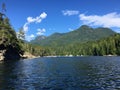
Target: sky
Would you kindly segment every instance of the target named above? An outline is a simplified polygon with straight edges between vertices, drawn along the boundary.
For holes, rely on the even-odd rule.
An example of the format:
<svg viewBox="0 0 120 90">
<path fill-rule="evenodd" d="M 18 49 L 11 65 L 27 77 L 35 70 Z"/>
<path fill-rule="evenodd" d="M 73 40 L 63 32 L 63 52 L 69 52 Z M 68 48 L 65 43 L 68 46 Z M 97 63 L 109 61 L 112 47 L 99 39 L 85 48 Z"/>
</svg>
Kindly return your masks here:
<svg viewBox="0 0 120 90">
<path fill-rule="evenodd" d="M 26 37 L 24 38 L 29 41 L 33 39 L 37 36 L 42 35 L 48 36 L 56 32 L 62 33 L 66 33 L 67 32 L 72 31 L 78 28 L 82 25 L 88 25 L 92 27 L 107 27 L 112 29 L 117 32 L 120 32 L 120 0 L 0 0 L 0 4 L 2 8 L 2 3 L 5 3 L 6 5 L 6 11 L 5 13 L 10 20 L 10 23 L 17 33 L 21 27 L 23 27 Z M 1 11 L 1 7 L 0 9 Z"/>
</svg>

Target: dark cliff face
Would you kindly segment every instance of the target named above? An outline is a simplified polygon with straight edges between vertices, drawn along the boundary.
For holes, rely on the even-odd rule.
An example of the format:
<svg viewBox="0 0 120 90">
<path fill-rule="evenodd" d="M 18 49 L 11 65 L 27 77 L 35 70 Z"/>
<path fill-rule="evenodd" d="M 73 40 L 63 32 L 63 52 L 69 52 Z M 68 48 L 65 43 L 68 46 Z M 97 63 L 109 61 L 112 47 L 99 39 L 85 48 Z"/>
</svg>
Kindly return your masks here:
<svg viewBox="0 0 120 90">
<path fill-rule="evenodd" d="M 0 60 L 10 61 L 10 60 L 14 61 L 12 60 L 19 60 L 21 58 L 20 53 L 17 48 L 11 45 L 6 46 L 6 48 L 2 43 L 0 46 Z"/>
<path fill-rule="evenodd" d="M 16 47 L 15 49 L 14 47 L 10 45 L 10 46 L 7 47 L 5 52 L 4 55 L 4 60 L 19 60 L 20 59 L 20 55 Z"/>
</svg>

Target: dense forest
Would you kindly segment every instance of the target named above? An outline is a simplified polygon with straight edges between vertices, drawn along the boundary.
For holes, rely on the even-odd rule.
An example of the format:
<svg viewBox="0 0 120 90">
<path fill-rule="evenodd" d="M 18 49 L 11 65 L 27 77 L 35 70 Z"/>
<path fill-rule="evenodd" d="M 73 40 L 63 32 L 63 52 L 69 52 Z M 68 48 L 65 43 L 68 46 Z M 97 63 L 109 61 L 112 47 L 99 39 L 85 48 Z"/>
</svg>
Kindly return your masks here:
<svg viewBox="0 0 120 90">
<path fill-rule="evenodd" d="M 120 55 L 120 34 L 116 34 L 107 38 L 104 38 L 100 40 L 94 41 L 83 43 L 75 43 L 65 47 L 54 48 L 55 54 L 58 55 L 75 55 L 73 56 L 80 55 L 89 55 L 96 56 L 111 55 Z"/>
<path fill-rule="evenodd" d="M 52 35 L 48 37 L 42 36 L 37 37 L 36 39 L 31 41 L 32 44 L 34 44 L 34 48 L 32 49 L 31 53 L 35 55 L 46 56 L 56 55 L 59 56 L 73 55 L 73 56 L 90 55 L 95 56 L 112 55 L 120 55 L 120 49 L 119 51 L 120 45 L 120 34 L 113 32 L 111 29 L 107 28 L 97 28 L 95 29 L 90 27 L 86 25 L 84 25 L 79 28 L 78 29 L 71 32 L 60 34 L 62 33 L 58 33 L 52 34 Z M 43 47 L 39 47 L 42 46 L 43 44 Z"/>
<path fill-rule="evenodd" d="M 75 56 L 79 55 L 77 56 L 86 55 L 84 56 L 89 55 L 96 56 L 111 55 L 120 55 L 120 34 L 115 34 L 109 37 L 100 39 L 101 40 L 94 41 L 90 41 L 83 43 L 73 43 L 66 46 L 52 47 L 40 47 L 39 45 L 35 45 L 33 46 L 32 44 L 32 47 L 33 47 L 30 52 L 35 55 L 46 56 L 53 55 L 62 56 L 71 55 Z"/>
</svg>

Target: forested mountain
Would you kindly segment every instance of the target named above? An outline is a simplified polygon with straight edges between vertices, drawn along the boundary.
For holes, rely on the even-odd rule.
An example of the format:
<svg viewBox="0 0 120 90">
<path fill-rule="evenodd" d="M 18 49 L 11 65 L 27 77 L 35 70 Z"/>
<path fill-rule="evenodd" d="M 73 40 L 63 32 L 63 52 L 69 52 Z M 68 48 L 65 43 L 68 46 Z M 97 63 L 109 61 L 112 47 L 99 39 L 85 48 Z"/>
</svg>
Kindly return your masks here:
<svg viewBox="0 0 120 90">
<path fill-rule="evenodd" d="M 115 34 L 115 35 L 105 38 L 95 41 L 92 41 L 84 43 L 74 43 L 64 47 L 63 46 L 59 47 L 57 47 L 53 48 L 54 53 L 53 54 L 65 56 L 63 55 L 75 55 L 73 56 L 80 55 L 86 55 L 84 56 L 89 55 L 96 56 L 111 55 L 120 55 L 120 34 Z"/>
<path fill-rule="evenodd" d="M 37 37 L 36 39 L 31 41 L 32 44 L 37 44 L 43 46 L 64 46 L 74 43 L 83 43 L 88 41 L 92 41 L 99 40 L 99 39 L 107 37 L 115 34 L 115 32 L 108 28 L 101 28 L 103 27 L 99 28 L 92 28 L 86 25 L 84 25 L 82 26 L 76 30 L 66 33 L 55 33 L 50 36 L 47 37 L 43 36 L 46 38 L 39 39 L 37 38 L 41 38 L 41 36 Z"/>
<path fill-rule="evenodd" d="M 79 56 L 83 55 L 88 56 L 97 56 L 112 55 L 120 55 L 120 34 L 114 34 L 114 35 L 107 37 L 94 41 L 89 41 L 84 43 L 78 42 L 80 43 L 75 43 L 77 42 L 64 46 L 57 46 L 57 47 L 53 45 L 53 47 L 40 47 L 39 45 L 35 45 L 35 48 L 32 49 L 31 53 L 35 55 L 42 56 L 64 56 L 68 55 Z"/>
<path fill-rule="evenodd" d="M 32 39 L 31 43 L 37 44 L 39 40 L 40 41 L 43 40 L 47 37 L 43 35 L 39 36 L 37 36 L 33 41 Z"/>
</svg>

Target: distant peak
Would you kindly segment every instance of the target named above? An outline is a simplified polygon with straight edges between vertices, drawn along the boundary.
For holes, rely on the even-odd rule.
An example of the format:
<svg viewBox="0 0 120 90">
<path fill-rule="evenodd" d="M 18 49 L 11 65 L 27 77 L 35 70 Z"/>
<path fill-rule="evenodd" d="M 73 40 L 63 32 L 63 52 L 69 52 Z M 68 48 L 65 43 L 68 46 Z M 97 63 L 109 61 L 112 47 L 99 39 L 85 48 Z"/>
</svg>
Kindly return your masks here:
<svg viewBox="0 0 120 90">
<path fill-rule="evenodd" d="M 55 33 L 52 34 L 57 35 L 61 34 L 62 33 L 55 32 Z"/>
<path fill-rule="evenodd" d="M 58 32 L 51 34 L 57 36 L 59 35 L 63 35 L 63 33 L 59 33 Z"/>
<path fill-rule="evenodd" d="M 36 39 L 38 40 L 42 40 L 46 38 L 46 36 L 42 35 L 41 36 L 37 36 Z"/>
<path fill-rule="evenodd" d="M 91 27 L 87 25 L 83 25 L 79 28 L 91 28 Z"/>
</svg>

